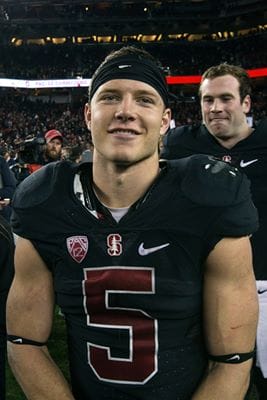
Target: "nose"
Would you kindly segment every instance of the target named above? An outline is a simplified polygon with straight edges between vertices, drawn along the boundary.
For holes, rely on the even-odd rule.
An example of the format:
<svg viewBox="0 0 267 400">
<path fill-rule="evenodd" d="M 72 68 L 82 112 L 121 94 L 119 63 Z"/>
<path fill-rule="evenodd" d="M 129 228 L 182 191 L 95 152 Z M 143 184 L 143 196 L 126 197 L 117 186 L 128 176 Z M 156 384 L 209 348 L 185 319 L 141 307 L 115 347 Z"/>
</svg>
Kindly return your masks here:
<svg viewBox="0 0 267 400">
<path fill-rule="evenodd" d="M 131 121 L 135 119 L 134 111 L 134 107 L 135 107 L 133 99 L 132 100 L 131 96 L 125 96 L 118 105 L 117 109 L 115 113 L 115 118 L 123 122 Z"/>
<path fill-rule="evenodd" d="M 221 103 L 220 99 L 214 99 L 211 105 L 211 112 L 218 113 L 216 112 L 221 112 L 222 110 L 222 101 Z"/>
</svg>

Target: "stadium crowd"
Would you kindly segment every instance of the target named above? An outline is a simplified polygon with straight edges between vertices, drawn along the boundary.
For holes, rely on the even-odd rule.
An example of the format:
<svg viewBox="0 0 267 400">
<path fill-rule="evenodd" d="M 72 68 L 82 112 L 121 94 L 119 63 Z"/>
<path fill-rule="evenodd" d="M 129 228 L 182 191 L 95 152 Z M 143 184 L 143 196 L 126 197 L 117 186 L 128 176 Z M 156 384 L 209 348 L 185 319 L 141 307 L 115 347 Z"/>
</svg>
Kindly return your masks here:
<svg viewBox="0 0 267 400">
<path fill-rule="evenodd" d="M 84 123 L 83 106 L 87 96 L 86 89 L 81 88 L 70 89 L 63 102 L 56 102 L 55 98 L 60 91 L 52 90 L 48 94 L 49 100 L 43 101 L 42 90 L 35 91 L 16 89 L 0 88 L 0 149 L 1 153 L 7 150 L 13 154 L 17 153 L 26 141 L 36 138 L 42 138 L 49 129 L 56 129 L 63 133 L 65 148 L 79 147 L 82 151 L 87 149 L 90 139 L 88 131 Z M 170 43 L 145 44 L 145 48 L 160 60 L 166 75 L 187 74 L 201 74 L 208 66 L 221 62 L 225 62 L 240 65 L 247 69 L 267 66 L 267 55 L 263 45 L 267 37 L 265 33 L 257 33 L 240 38 L 235 38 L 228 40 L 205 40 L 190 42 L 186 39 Z M 43 46 L 21 46 L 17 48 L 9 46 L 0 46 L 0 77 L 23 79 L 37 79 L 74 78 L 78 76 L 89 78 L 103 55 L 117 45 L 86 45 L 76 46 L 67 44 L 60 46 L 49 45 Z M 172 104 L 173 122 L 175 126 L 197 124 L 201 122 L 201 115 L 197 90 L 197 86 L 170 85 L 169 89 L 175 96 Z M 249 114 L 254 124 L 266 116 L 267 90 L 262 80 L 254 79 L 255 85 L 253 92 L 253 107 Z"/>
<path fill-rule="evenodd" d="M 185 38 L 170 42 L 144 43 L 137 42 L 133 37 L 126 44 L 135 44 L 143 47 L 160 60 L 165 71 L 170 75 L 183 74 L 200 74 L 211 65 L 223 62 L 239 65 L 246 69 L 263 67 L 267 65 L 266 43 L 267 33 L 263 32 L 225 40 L 213 40 L 209 38 L 202 40 L 190 41 Z M 40 45 L 4 46 L 0 46 L 0 77 L 23 79 L 59 79 L 74 78 L 78 76 L 85 78 L 90 78 L 100 59 L 111 50 L 120 47 L 122 43 L 112 44 L 90 44 L 80 45 L 67 44 L 61 45 L 48 44 L 44 46 Z"/>
<path fill-rule="evenodd" d="M 83 117 L 83 110 L 77 106 L 68 106 L 60 104 L 49 103 L 45 104 L 41 102 L 30 102 L 27 98 L 19 96 L 14 96 L 10 95 L 10 97 L 5 98 L 5 102 L 0 107 L 0 137 L 1 135 L 0 147 L 8 147 L 12 149 L 16 149 L 27 139 L 38 137 L 42 137 L 47 130 L 55 128 L 64 133 L 64 138 L 65 144 L 70 146 L 81 145 L 86 146 L 88 139 L 88 132 L 85 128 Z"/>
<path fill-rule="evenodd" d="M 64 145 L 73 147 L 78 145 L 85 149 L 87 148 L 89 137 L 88 131 L 84 123 L 82 101 L 84 100 L 83 95 L 79 101 L 68 104 L 56 104 L 52 101 L 47 103 L 40 101 L 30 101 L 25 95 L 15 94 L 9 89 L 1 102 L 0 109 L 0 148 L 8 148 L 12 150 L 17 149 L 27 139 L 37 137 L 42 137 L 47 130 L 56 128 L 64 134 Z M 201 120 L 201 116 L 198 98 L 197 94 L 192 95 L 184 95 L 179 87 L 178 97 L 185 100 L 178 100 L 173 103 L 173 118 L 176 126 L 187 124 L 198 124 Z M 256 123 L 266 115 L 267 94 L 267 90 L 260 89 L 254 92 L 253 107 L 250 114 L 253 118 L 253 122 Z"/>
</svg>

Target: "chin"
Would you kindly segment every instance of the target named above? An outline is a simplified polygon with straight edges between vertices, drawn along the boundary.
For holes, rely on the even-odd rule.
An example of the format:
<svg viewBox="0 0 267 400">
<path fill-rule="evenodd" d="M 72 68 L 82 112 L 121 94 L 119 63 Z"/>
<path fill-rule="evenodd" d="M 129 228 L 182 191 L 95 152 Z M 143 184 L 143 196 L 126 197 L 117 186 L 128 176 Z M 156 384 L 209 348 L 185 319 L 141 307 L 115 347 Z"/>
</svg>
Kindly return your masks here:
<svg viewBox="0 0 267 400">
<path fill-rule="evenodd" d="M 225 126 L 222 130 L 222 126 L 211 126 L 213 127 L 209 127 L 209 131 L 215 136 L 224 137 L 224 136 L 228 136 L 229 132 L 229 130 L 225 129 Z"/>
<path fill-rule="evenodd" d="M 125 154 L 126 153 L 122 154 L 113 154 L 115 155 L 111 156 L 111 160 L 115 163 L 120 164 L 127 164 L 133 162 L 133 156 L 129 154 Z"/>
</svg>

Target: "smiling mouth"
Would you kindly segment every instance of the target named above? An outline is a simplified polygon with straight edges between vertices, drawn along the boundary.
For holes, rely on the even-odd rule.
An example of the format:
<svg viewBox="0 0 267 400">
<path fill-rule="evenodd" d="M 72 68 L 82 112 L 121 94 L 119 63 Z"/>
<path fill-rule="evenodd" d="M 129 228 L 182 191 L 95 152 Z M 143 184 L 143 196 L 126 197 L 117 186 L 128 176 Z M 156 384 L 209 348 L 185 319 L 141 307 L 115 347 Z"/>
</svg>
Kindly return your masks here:
<svg viewBox="0 0 267 400">
<path fill-rule="evenodd" d="M 211 126 L 215 126 L 216 128 L 216 126 L 220 127 L 221 126 L 225 126 L 227 122 L 225 119 L 214 119 L 216 120 L 211 120 L 210 123 Z"/>
<path fill-rule="evenodd" d="M 139 135 L 139 133 L 133 130 L 124 130 L 116 129 L 118 130 L 113 130 L 109 131 L 110 134 L 115 135 L 122 137 L 128 137 L 135 136 Z"/>
<path fill-rule="evenodd" d="M 215 122 L 213 121 L 217 122 L 220 121 L 218 122 L 227 120 L 227 118 L 221 118 L 223 117 L 219 118 L 213 118 L 209 121 L 211 122 Z"/>
</svg>

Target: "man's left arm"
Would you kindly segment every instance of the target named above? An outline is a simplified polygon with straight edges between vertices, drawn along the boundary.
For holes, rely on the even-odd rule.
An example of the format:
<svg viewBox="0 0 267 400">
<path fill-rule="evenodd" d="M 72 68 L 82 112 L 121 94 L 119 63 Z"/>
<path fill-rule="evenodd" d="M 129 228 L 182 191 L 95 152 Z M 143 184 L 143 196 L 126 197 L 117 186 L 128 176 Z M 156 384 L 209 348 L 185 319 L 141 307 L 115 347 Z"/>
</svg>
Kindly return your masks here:
<svg viewBox="0 0 267 400">
<path fill-rule="evenodd" d="M 218 243 L 209 255 L 206 262 L 204 274 L 203 315 L 203 320 L 206 343 L 208 353 L 213 356 L 223 356 L 225 362 L 210 361 L 207 372 L 191 400 L 243 400 L 249 386 L 252 357 L 250 359 L 248 353 L 252 353 L 255 346 L 256 331 L 258 318 L 258 305 L 256 285 L 252 265 L 252 257 L 250 244 L 248 236 L 239 238 L 224 238 Z M 238 362 L 247 358 L 246 362 Z M 236 360 L 238 363 L 229 363 Z"/>
</svg>

